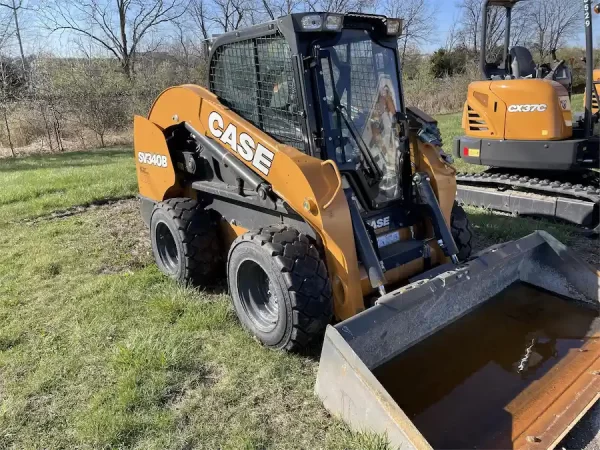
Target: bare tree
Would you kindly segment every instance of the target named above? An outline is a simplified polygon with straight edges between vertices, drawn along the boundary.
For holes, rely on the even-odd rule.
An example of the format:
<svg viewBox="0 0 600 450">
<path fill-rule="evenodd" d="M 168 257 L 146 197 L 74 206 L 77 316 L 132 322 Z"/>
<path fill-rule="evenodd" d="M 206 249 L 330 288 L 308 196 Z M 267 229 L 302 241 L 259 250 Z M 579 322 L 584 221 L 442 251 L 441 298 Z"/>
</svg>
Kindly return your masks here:
<svg viewBox="0 0 600 450">
<path fill-rule="evenodd" d="M 451 26 L 447 33 L 446 37 L 445 48 L 447 52 L 452 52 L 457 45 L 459 41 L 460 36 L 459 21 L 455 18 L 453 18 Z"/>
<path fill-rule="evenodd" d="M 481 19 L 481 0 L 461 0 L 458 4 L 461 11 L 460 23 L 463 42 L 467 47 L 477 50 L 479 45 L 479 38 Z"/>
<path fill-rule="evenodd" d="M 143 39 L 153 30 L 163 24 L 177 19 L 183 15 L 185 10 L 184 0 L 55 0 L 47 5 L 45 9 L 45 20 L 48 27 L 54 32 L 70 32 L 86 36 L 92 40 L 117 58 L 125 75 L 129 78 L 133 77 L 135 56 Z"/>
<path fill-rule="evenodd" d="M 191 29 L 194 30 L 197 37 L 194 41 L 200 43 L 199 48 L 201 56 L 205 58 L 208 56 L 211 26 L 212 24 L 209 18 L 208 8 L 206 6 L 206 0 L 191 0 L 188 9 L 187 15 L 192 21 L 192 25 Z"/>
<path fill-rule="evenodd" d="M 264 8 L 271 20 L 275 20 L 275 16 L 271 7 L 269 4 L 268 0 L 261 0 Z"/>
<path fill-rule="evenodd" d="M 292 13 L 301 11 L 305 9 L 305 2 L 301 0 L 261 0 L 270 18 L 272 19 Z"/>
<path fill-rule="evenodd" d="M 481 44 L 480 40 L 482 19 L 481 14 L 481 0 L 460 0 L 459 5 L 461 13 L 459 22 L 460 28 L 457 36 L 465 47 L 478 52 Z M 523 45 L 531 41 L 532 28 L 530 14 L 537 6 L 537 0 L 519 2 L 513 7 L 511 17 L 510 46 Z M 488 12 L 488 23 L 486 49 L 489 60 L 501 58 L 503 45 L 506 29 L 506 11 L 504 7 L 489 7 Z"/>
<path fill-rule="evenodd" d="M 0 2 L 0 7 L 4 7 L 9 9 L 13 17 L 15 32 L 20 52 L 21 62 L 24 73 L 26 69 L 26 61 L 21 34 L 21 30 L 19 22 L 19 13 L 24 7 L 23 0 L 4 0 Z"/>
<path fill-rule="evenodd" d="M 579 29 L 583 30 L 583 6 L 581 2 L 566 2 L 563 0 L 536 0 L 528 10 L 527 17 L 533 28 L 533 46 L 541 62 L 555 51 L 566 44 L 569 38 L 571 38 L 577 33 Z"/>
<path fill-rule="evenodd" d="M 518 3 L 514 6 L 512 11 L 510 45 L 512 46 L 519 45 L 525 45 L 531 41 L 532 31 L 531 21 L 529 20 L 529 16 L 532 9 L 536 7 L 535 2 L 529 1 L 523 1 Z"/>
<path fill-rule="evenodd" d="M 435 27 L 434 12 L 431 4 L 426 0 L 407 0 L 400 2 L 396 0 L 388 0 L 387 4 L 384 6 L 385 12 L 388 16 L 401 18 L 404 20 L 402 34 L 399 39 L 399 49 L 402 62 L 404 62 L 407 49 L 413 47 L 417 47 L 429 38 Z"/>
<path fill-rule="evenodd" d="M 214 10 L 211 19 L 223 32 L 231 31 L 240 28 L 247 17 L 251 6 L 247 0 L 214 0 Z"/>
<path fill-rule="evenodd" d="M 458 4 L 461 11 L 460 21 L 463 44 L 468 48 L 478 51 L 481 45 L 480 40 L 482 17 L 482 0 L 461 0 Z M 493 52 L 498 46 L 503 39 L 505 28 L 505 9 L 502 7 L 489 7 L 488 12 L 487 43 L 486 47 L 489 52 Z"/>
<path fill-rule="evenodd" d="M 359 12 L 374 8 L 375 0 L 308 0 L 305 4 L 310 11 L 324 11 L 342 13 L 353 11 Z"/>
<path fill-rule="evenodd" d="M 2 121 L 6 131 L 8 144 L 11 151 L 11 155 L 14 157 L 16 156 L 12 139 L 10 126 L 8 119 L 8 103 L 10 92 L 10 88 L 9 77 L 6 69 L 6 65 L 0 53 L 0 108 L 2 115 Z M 10 30 L 9 23 L 8 21 L 4 24 L 0 24 L 0 49 L 4 47 L 11 35 Z"/>
<path fill-rule="evenodd" d="M 205 6 L 205 0 L 191 0 L 188 13 L 192 18 L 195 24 L 200 31 L 202 39 L 208 40 L 210 36 L 209 35 L 209 20 L 207 16 L 207 9 Z"/>
</svg>

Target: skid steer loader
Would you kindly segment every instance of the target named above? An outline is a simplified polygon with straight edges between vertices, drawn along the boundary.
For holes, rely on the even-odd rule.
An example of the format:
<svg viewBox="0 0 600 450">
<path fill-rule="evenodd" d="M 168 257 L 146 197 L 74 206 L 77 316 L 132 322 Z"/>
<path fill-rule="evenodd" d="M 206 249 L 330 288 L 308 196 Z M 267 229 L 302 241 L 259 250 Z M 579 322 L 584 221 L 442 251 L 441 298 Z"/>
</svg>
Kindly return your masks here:
<svg viewBox="0 0 600 450">
<path fill-rule="evenodd" d="M 392 444 L 403 448 L 552 447 L 598 398 L 600 365 L 598 274 L 543 231 L 470 257 L 472 233 L 466 214 L 455 202 L 455 171 L 441 147 L 436 121 L 423 112 L 404 103 L 396 42 L 402 28 L 400 20 L 365 14 L 306 13 L 288 15 L 267 23 L 221 35 L 211 44 L 208 89 L 191 84 L 171 88 L 159 95 L 147 118 L 135 117 L 134 144 L 142 214 L 150 230 L 152 249 L 159 269 L 179 282 L 208 285 L 225 272 L 234 308 L 242 325 L 263 344 L 274 349 L 297 350 L 324 339 L 316 389 L 326 408 L 356 429 L 386 433 Z"/>
</svg>

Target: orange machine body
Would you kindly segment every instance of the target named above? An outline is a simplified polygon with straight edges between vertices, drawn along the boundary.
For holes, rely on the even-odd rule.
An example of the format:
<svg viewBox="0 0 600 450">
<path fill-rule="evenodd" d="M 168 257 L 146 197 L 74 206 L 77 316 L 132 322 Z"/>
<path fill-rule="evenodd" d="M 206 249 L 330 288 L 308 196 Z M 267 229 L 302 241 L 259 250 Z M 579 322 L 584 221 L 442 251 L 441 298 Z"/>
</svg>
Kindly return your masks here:
<svg viewBox="0 0 600 450">
<path fill-rule="evenodd" d="M 600 90 L 600 69 L 594 69 L 593 74 L 593 82 L 596 89 L 596 91 Z M 592 92 L 592 112 L 593 114 L 597 114 L 599 110 L 598 101 L 598 99 L 595 92 Z M 584 105 L 586 96 L 584 90 Z"/>
<path fill-rule="evenodd" d="M 206 89 L 195 85 L 184 85 L 168 89 L 159 96 L 146 119 L 139 116 L 135 118 L 134 135 L 135 157 L 140 195 L 154 201 L 159 201 L 178 196 L 197 197 L 190 186 L 186 186 L 175 167 L 165 140 L 164 130 L 184 121 L 199 132 L 215 140 L 271 185 L 274 193 L 295 211 L 311 227 L 322 242 L 333 290 L 335 316 L 341 320 L 351 317 L 365 308 L 364 296 L 372 292 L 365 272 L 359 267 L 348 205 L 342 187 L 342 179 L 335 163 L 329 159 L 325 161 L 309 156 L 294 148 L 280 143 L 220 103 L 217 97 Z M 446 221 L 450 224 L 450 216 L 456 192 L 455 170 L 440 157 L 440 149 L 415 139 L 412 147 L 414 168 L 429 174 Z M 388 284 L 397 284 L 424 270 L 423 258 L 386 272 Z M 223 221 L 222 236 L 227 246 L 237 236 L 247 231 L 243 226 Z M 445 262 L 445 256 L 433 239 L 430 244 L 432 264 Z M 412 233 L 408 228 L 399 231 L 408 239 Z M 253 144 L 246 148 L 240 143 L 243 135 L 244 142 Z"/>
<path fill-rule="evenodd" d="M 473 82 L 469 85 L 467 100 L 463 108 L 462 125 L 468 137 L 503 140 L 562 140 L 572 137 L 572 114 L 568 92 L 560 83 L 542 79 L 514 79 L 512 80 L 490 80 Z"/>
</svg>

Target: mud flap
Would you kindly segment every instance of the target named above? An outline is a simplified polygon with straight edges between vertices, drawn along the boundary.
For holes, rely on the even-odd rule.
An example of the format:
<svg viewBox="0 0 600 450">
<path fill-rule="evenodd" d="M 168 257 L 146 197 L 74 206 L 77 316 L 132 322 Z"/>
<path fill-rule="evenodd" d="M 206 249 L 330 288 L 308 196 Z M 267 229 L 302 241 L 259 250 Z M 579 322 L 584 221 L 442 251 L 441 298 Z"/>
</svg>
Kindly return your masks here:
<svg viewBox="0 0 600 450">
<path fill-rule="evenodd" d="M 401 448 L 432 448 L 422 433 L 403 411 L 373 372 L 420 342 L 456 321 L 515 283 L 522 282 L 576 303 L 582 302 L 596 312 L 600 309 L 598 272 L 580 260 L 567 248 L 547 233 L 539 231 L 521 239 L 485 250 L 472 260 L 450 271 L 433 274 L 382 297 L 373 308 L 327 329 L 318 372 L 316 392 L 327 409 L 347 422 L 353 429 L 386 434 L 391 444 Z M 552 381 L 544 384 L 542 379 L 537 381 L 537 387 L 552 385 L 553 395 L 538 394 L 525 405 L 520 404 L 521 410 L 536 411 L 535 417 L 525 425 L 513 426 L 512 448 L 551 448 L 597 400 L 600 389 L 600 335 L 596 332 L 584 351 L 572 352 L 565 363 L 552 369 Z M 570 371 L 568 385 L 561 386 L 560 369 Z M 402 374 L 398 374 L 398 383 L 402 383 Z M 565 366 L 578 368 L 576 373 Z"/>
</svg>

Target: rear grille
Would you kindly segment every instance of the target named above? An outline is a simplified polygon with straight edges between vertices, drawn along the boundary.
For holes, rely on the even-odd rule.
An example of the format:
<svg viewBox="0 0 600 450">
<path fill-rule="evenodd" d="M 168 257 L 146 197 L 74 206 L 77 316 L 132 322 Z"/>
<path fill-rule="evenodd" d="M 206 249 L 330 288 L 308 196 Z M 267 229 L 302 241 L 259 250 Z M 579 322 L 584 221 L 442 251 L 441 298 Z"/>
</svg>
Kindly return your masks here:
<svg viewBox="0 0 600 450">
<path fill-rule="evenodd" d="M 469 130 L 474 131 L 488 131 L 488 127 L 486 121 L 473 109 L 469 106 L 467 106 L 468 110 L 467 112 L 468 116 L 468 122 Z"/>
</svg>

